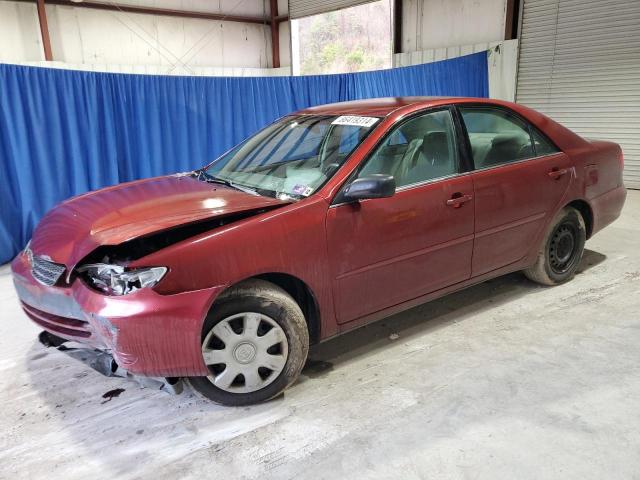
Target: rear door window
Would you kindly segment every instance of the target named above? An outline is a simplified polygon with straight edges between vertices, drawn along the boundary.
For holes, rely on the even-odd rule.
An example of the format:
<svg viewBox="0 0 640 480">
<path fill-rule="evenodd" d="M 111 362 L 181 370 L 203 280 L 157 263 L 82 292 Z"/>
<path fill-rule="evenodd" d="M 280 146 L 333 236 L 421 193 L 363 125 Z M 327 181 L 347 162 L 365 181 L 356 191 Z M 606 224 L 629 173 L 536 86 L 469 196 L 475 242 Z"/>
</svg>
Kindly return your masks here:
<svg viewBox="0 0 640 480">
<path fill-rule="evenodd" d="M 536 156 L 529 126 L 517 116 L 502 109 L 490 107 L 460 107 L 459 109 L 467 130 L 473 158 L 476 170 L 526 159 Z"/>
</svg>

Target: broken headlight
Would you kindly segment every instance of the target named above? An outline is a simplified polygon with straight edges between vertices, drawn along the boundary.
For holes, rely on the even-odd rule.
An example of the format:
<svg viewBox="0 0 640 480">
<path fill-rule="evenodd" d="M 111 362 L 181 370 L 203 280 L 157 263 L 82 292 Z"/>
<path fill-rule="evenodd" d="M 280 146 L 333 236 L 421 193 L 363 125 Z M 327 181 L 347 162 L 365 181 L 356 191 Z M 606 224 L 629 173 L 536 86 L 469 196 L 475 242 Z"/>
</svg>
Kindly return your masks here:
<svg viewBox="0 0 640 480">
<path fill-rule="evenodd" d="M 107 294 L 112 295 L 125 295 L 136 291 L 143 288 L 154 287 L 163 277 L 167 271 L 167 267 L 156 267 L 129 269 L 124 266 L 101 263 L 87 264 L 77 269 L 78 273 L 83 276 L 90 286 Z"/>
</svg>

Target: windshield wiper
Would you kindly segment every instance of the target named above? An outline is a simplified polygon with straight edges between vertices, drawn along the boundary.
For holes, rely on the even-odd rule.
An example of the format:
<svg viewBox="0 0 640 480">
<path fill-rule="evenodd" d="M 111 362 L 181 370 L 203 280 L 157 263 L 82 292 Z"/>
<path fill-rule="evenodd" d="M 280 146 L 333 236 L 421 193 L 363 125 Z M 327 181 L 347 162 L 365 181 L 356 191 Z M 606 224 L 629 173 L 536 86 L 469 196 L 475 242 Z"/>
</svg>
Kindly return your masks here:
<svg viewBox="0 0 640 480">
<path fill-rule="evenodd" d="M 228 180 L 218 177 L 212 175 L 205 171 L 204 169 L 194 171 L 195 176 L 198 180 L 207 182 L 208 183 L 215 183 L 224 185 L 235 189 L 247 193 L 258 196 L 261 196 L 256 190 L 246 186 L 240 185 Z"/>
</svg>

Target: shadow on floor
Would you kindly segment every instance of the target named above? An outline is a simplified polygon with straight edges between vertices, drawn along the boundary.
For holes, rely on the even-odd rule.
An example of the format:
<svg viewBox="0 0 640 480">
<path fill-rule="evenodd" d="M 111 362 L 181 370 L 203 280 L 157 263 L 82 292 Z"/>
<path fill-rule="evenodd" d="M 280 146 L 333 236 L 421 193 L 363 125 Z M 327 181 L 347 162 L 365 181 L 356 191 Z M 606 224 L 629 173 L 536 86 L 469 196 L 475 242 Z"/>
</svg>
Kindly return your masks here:
<svg viewBox="0 0 640 480">
<path fill-rule="evenodd" d="M 587 249 L 585 249 L 583 255 L 581 262 L 577 269 L 576 274 L 580 274 L 596 266 L 605 261 L 607 257 L 605 255 L 598 252 Z"/>
<path fill-rule="evenodd" d="M 459 320 L 454 312 L 463 312 L 469 309 L 478 312 L 515 301 L 535 290 L 545 288 L 554 288 L 541 286 L 530 281 L 519 271 L 475 285 L 354 330 L 333 338 L 311 348 L 309 359 L 303 371 L 304 375 L 311 378 L 320 377 L 330 371 L 341 362 L 382 349 L 392 341 L 390 337 L 405 341 L 414 336 L 419 336 L 446 326 Z M 576 274 L 581 274 L 603 262 L 607 256 L 586 248 Z"/>
</svg>

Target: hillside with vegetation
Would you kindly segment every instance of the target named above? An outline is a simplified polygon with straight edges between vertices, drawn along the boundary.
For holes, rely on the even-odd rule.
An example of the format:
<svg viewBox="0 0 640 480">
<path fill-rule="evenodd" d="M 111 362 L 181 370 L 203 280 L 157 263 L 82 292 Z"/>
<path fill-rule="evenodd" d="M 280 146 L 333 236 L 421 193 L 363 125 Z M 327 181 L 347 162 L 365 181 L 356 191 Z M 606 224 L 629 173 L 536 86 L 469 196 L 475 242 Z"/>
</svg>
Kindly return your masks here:
<svg viewBox="0 0 640 480">
<path fill-rule="evenodd" d="M 304 74 L 343 73 L 391 68 L 391 41 L 390 0 L 381 1 L 305 18 L 299 20 L 300 74 Z"/>
</svg>

